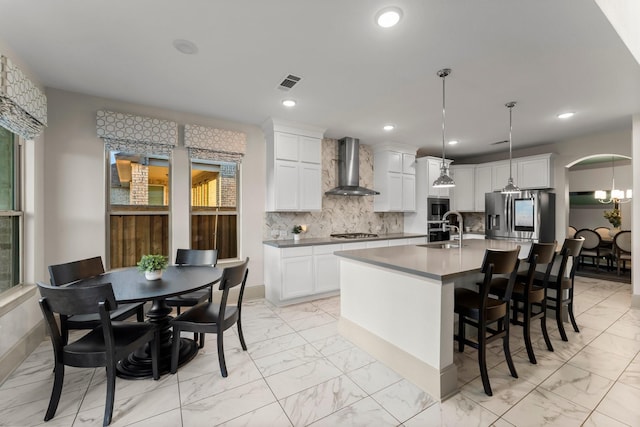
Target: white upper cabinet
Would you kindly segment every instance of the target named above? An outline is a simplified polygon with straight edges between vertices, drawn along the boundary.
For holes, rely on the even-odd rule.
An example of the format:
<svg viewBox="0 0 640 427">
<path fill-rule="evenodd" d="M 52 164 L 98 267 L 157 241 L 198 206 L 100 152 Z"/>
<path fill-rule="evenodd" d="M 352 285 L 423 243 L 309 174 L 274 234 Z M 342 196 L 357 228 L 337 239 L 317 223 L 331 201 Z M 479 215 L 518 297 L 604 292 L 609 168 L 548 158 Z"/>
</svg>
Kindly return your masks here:
<svg viewBox="0 0 640 427">
<path fill-rule="evenodd" d="M 507 184 L 508 180 L 510 176 L 510 169 L 508 161 L 492 162 L 492 191 L 499 191 L 503 189 Z M 518 181 L 516 160 L 512 161 L 512 176 L 514 180 L 514 184 L 518 185 L 520 183 Z"/>
<path fill-rule="evenodd" d="M 489 164 L 476 165 L 475 171 L 474 194 L 475 201 L 474 206 L 476 211 L 481 212 L 485 211 L 485 194 L 492 191 L 492 173 L 493 167 Z"/>
<path fill-rule="evenodd" d="M 521 189 L 540 189 L 553 188 L 553 157 L 550 153 L 544 155 L 527 157 L 518 159 L 517 167 L 518 173 L 518 184 Z"/>
<path fill-rule="evenodd" d="M 443 198 L 450 197 L 450 188 L 437 188 L 433 187 L 433 182 L 440 176 L 442 164 L 442 158 L 437 158 L 427 157 L 428 179 L 428 196 L 443 197 Z M 451 164 L 452 160 L 445 159 L 445 164 L 447 167 Z"/>
<path fill-rule="evenodd" d="M 374 211 L 379 212 L 410 212 L 416 210 L 415 154 L 392 149 L 382 148 L 374 152 L 374 189 L 380 192 L 380 195 L 374 196 Z"/>
<path fill-rule="evenodd" d="M 321 142 L 324 130 L 310 126 L 270 119 L 263 124 L 267 146 L 266 154 L 267 168 L 267 184 L 266 211 L 321 211 L 322 197 Z"/>
<path fill-rule="evenodd" d="M 451 209 L 461 211 L 475 211 L 475 165 L 452 165 L 450 168 L 450 176 L 454 179 L 456 186 L 450 190 L 451 198 Z"/>
</svg>

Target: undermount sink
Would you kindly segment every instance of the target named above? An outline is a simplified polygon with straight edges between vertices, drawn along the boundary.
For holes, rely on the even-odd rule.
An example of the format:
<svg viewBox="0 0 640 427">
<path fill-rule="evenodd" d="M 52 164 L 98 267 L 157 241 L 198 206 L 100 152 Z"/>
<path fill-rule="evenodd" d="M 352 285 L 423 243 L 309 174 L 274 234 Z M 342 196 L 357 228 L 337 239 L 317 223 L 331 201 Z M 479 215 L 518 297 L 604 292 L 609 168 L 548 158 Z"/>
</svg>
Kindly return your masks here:
<svg viewBox="0 0 640 427">
<path fill-rule="evenodd" d="M 422 247 L 438 249 L 457 249 L 461 247 L 460 243 L 444 242 L 435 242 L 433 243 L 425 244 L 421 245 L 417 245 L 417 246 Z M 466 246 L 467 245 L 462 245 L 462 246 Z"/>
</svg>

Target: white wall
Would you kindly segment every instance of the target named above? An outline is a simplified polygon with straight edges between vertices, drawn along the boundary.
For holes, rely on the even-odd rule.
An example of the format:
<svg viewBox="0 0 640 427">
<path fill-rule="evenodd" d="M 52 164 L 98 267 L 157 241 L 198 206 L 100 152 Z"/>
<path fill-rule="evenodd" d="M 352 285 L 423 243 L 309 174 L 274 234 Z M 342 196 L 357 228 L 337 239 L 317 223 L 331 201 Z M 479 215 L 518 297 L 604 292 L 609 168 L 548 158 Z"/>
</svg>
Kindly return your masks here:
<svg viewBox="0 0 640 427">
<path fill-rule="evenodd" d="M 265 141 L 262 130 L 258 127 L 208 117 L 145 106 L 53 89 L 47 90 L 49 119 L 45 149 L 45 201 L 46 207 L 45 230 L 45 265 L 53 264 L 95 255 L 106 256 L 105 175 L 104 144 L 96 135 L 96 110 L 105 109 L 176 121 L 180 125 L 190 123 L 243 132 L 247 133 L 247 152 L 241 167 L 240 222 L 240 256 L 251 258 L 248 286 L 263 285 L 262 227 L 264 214 Z M 189 163 L 185 147 L 178 146 L 174 152 L 172 163 L 172 210 L 170 218 L 171 254 L 179 247 L 189 247 L 189 198 L 188 171 Z"/>
</svg>

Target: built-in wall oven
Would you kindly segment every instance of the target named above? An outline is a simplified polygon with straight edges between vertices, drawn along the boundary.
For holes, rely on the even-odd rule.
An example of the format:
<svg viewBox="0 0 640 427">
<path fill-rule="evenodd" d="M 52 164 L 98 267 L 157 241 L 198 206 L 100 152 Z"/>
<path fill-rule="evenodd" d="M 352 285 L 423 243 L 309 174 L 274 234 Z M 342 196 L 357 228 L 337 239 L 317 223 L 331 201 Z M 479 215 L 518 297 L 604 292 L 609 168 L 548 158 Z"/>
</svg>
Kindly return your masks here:
<svg viewBox="0 0 640 427">
<path fill-rule="evenodd" d="M 428 206 L 428 217 L 427 226 L 429 242 L 450 240 L 449 231 L 443 231 L 443 223 L 442 218 L 445 213 L 449 211 L 450 205 L 449 199 L 445 198 L 427 198 Z"/>
</svg>

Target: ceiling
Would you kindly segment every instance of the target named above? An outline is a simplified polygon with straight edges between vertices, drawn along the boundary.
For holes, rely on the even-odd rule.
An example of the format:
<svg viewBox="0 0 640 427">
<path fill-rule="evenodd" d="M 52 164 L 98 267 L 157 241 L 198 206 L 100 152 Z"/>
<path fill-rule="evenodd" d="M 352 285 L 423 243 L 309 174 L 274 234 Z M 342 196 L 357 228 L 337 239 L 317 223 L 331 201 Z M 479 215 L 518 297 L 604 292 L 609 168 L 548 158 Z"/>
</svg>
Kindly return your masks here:
<svg viewBox="0 0 640 427">
<path fill-rule="evenodd" d="M 257 125 L 272 117 L 323 127 L 328 137 L 353 136 L 370 145 L 389 143 L 405 144 L 439 156 L 442 142 L 442 81 L 436 74 L 441 67 L 453 69 L 446 81 L 446 136 L 461 143 L 446 148 L 448 158 L 507 150 L 507 144 L 490 145 L 508 138 L 509 114 L 505 102 L 518 101 L 513 111 L 513 148 L 560 141 L 591 133 L 631 127 L 631 114 L 640 113 L 640 67 L 593 0 L 484 1 L 472 0 L 394 0 L 390 3 L 378 0 L 193 0 L 186 2 L 166 0 L 56 1 L 0 0 L 2 15 L 0 39 L 28 66 L 44 86 Z M 389 4 L 402 8 L 404 17 L 396 27 L 384 29 L 374 24 L 374 14 Z M 196 44 L 198 53 L 188 56 L 174 49 L 172 41 L 183 38 Z M 289 73 L 303 78 L 289 93 L 276 88 Z M 290 110 L 280 104 L 284 98 L 294 98 L 299 104 Z M 558 120 L 556 115 L 569 110 L 577 114 L 569 120 Z M 398 126 L 390 133 L 381 129 L 388 122 Z"/>
</svg>

